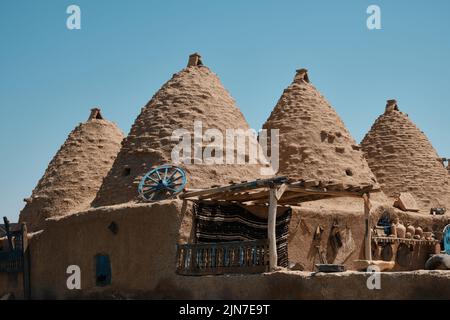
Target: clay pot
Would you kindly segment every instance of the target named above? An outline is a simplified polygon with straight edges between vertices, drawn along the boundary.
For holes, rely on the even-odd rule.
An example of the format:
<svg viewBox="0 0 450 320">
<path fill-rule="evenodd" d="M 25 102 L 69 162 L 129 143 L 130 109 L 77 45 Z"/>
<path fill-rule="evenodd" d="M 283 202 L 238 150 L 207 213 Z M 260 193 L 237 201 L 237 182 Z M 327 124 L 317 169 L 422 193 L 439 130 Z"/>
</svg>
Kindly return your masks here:
<svg viewBox="0 0 450 320">
<path fill-rule="evenodd" d="M 408 233 L 408 231 L 411 235 L 411 238 L 414 234 L 415 236 L 415 230 L 414 226 L 410 225 L 409 224 L 406 228 L 406 232 Z"/>
<path fill-rule="evenodd" d="M 410 232 L 406 232 L 405 234 L 405 238 L 410 239 L 412 238 L 412 234 Z"/>
<path fill-rule="evenodd" d="M 392 223 L 391 226 L 391 232 L 389 236 L 390 237 L 396 238 L 398 236 L 397 233 L 397 228 L 395 223 Z"/>
<path fill-rule="evenodd" d="M 419 238 L 419 239 L 423 237 L 423 230 L 419 225 L 416 229 L 415 227 L 415 235 L 420 237 Z"/>
<path fill-rule="evenodd" d="M 401 223 L 399 223 L 401 222 L 397 223 L 396 227 L 397 233 L 397 237 L 400 238 L 405 238 L 406 231 L 406 227 Z"/>
<path fill-rule="evenodd" d="M 424 237 L 426 241 L 427 240 L 429 241 L 433 239 L 433 233 L 431 232 L 425 232 L 424 230 L 423 235 L 423 239 Z"/>
</svg>

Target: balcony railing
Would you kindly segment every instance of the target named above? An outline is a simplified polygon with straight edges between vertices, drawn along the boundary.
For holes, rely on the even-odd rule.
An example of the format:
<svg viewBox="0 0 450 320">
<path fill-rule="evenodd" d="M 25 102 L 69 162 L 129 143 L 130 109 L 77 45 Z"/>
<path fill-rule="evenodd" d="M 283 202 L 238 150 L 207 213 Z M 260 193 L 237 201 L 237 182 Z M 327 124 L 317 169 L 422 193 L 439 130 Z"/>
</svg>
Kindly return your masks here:
<svg viewBox="0 0 450 320">
<path fill-rule="evenodd" d="M 268 271 L 268 255 L 269 253 L 267 240 L 257 240 L 253 241 L 226 242 L 216 243 L 188 244 L 178 245 L 177 250 L 177 273 L 184 275 L 205 275 L 262 273 Z"/>
<path fill-rule="evenodd" d="M 23 254 L 22 250 L 19 250 L 15 249 L 15 250 L 3 252 L 4 251 L 0 251 L 0 272 L 10 272 L 8 273 L 21 272 L 23 269 Z"/>
</svg>

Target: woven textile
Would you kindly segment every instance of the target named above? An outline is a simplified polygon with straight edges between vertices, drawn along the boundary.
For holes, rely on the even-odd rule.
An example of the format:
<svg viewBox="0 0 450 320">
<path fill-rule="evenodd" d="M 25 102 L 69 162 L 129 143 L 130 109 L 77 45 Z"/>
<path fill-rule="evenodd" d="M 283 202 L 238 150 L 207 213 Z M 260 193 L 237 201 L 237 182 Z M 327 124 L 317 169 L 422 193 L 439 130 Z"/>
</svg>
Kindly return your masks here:
<svg viewBox="0 0 450 320">
<path fill-rule="evenodd" d="M 229 204 L 206 203 L 200 202 L 195 204 L 194 208 L 196 232 L 196 239 L 198 243 L 208 243 L 238 241 L 255 240 L 267 239 L 267 219 L 263 219 L 256 216 L 241 206 Z M 277 217 L 276 228 L 278 259 L 278 266 L 288 267 L 288 255 L 287 240 L 289 232 L 289 224 L 292 210 L 288 207 L 287 210 Z"/>
</svg>

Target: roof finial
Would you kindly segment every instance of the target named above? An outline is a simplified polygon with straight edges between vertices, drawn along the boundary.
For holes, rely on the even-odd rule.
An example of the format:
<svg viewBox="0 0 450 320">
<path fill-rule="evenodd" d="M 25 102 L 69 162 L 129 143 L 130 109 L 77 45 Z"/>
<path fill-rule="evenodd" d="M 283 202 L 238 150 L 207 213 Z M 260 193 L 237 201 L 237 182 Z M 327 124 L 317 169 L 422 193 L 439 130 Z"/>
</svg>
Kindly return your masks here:
<svg viewBox="0 0 450 320">
<path fill-rule="evenodd" d="M 95 107 L 91 109 L 91 111 L 88 121 L 95 119 L 100 120 L 104 119 L 103 118 L 101 114 L 101 110 L 99 108 Z"/>
<path fill-rule="evenodd" d="M 304 82 L 309 83 L 308 70 L 303 68 L 301 69 L 296 70 L 296 74 L 294 80 L 294 82 L 300 83 L 298 82 Z"/>
<path fill-rule="evenodd" d="M 387 100 L 386 109 L 385 113 L 386 112 L 390 112 L 396 110 L 394 111 L 399 111 L 398 104 L 397 106 L 397 101 L 394 99 L 389 99 L 391 100 Z"/>
<path fill-rule="evenodd" d="M 203 64 L 201 60 L 201 58 L 200 54 L 196 53 L 190 54 L 188 62 L 187 67 L 196 66 L 202 66 Z"/>
</svg>

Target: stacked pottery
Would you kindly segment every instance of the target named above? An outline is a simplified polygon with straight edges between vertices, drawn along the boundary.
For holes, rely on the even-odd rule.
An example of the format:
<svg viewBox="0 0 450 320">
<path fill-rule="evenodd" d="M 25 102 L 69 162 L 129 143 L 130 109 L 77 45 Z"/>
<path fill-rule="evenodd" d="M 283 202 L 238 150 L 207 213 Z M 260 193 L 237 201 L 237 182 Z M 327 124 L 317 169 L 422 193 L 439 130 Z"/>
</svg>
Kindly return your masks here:
<svg viewBox="0 0 450 320">
<path fill-rule="evenodd" d="M 419 225 L 416 229 L 415 227 L 415 233 L 414 238 L 419 240 L 422 239 L 423 235 L 423 230 Z"/>
<path fill-rule="evenodd" d="M 390 233 L 389 237 L 397 238 L 398 236 L 397 229 L 397 225 L 394 221 L 391 225 Z"/>
<path fill-rule="evenodd" d="M 411 239 L 415 234 L 415 230 L 414 226 L 413 226 L 409 224 L 408 224 L 406 228 L 405 238 Z"/>
<path fill-rule="evenodd" d="M 434 239 L 433 232 L 429 231 L 424 231 L 423 234 L 423 238 L 428 241 L 430 241 Z"/>
<path fill-rule="evenodd" d="M 397 233 L 397 237 L 400 238 L 405 238 L 406 231 L 406 227 L 397 219 L 396 227 Z"/>
</svg>

